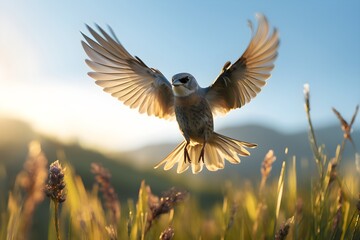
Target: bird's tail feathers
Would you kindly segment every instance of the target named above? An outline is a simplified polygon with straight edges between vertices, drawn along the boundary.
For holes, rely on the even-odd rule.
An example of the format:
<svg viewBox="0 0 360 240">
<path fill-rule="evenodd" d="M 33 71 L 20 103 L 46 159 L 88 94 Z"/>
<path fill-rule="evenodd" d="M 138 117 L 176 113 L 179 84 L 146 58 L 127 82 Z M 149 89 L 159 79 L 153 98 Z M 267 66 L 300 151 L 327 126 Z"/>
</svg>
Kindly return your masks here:
<svg viewBox="0 0 360 240">
<path fill-rule="evenodd" d="M 204 163 L 202 161 L 198 161 L 202 148 L 202 144 L 196 143 L 195 144 L 191 143 L 187 146 L 187 150 L 191 159 L 191 163 L 184 161 L 184 148 L 186 145 L 186 141 L 181 142 L 169 155 L 158 164 L 154 167 L 157 168 L 165 163 L 164 170 L 168 170 L 172 168 L 177 162 L 177 173 L 181 173 L 187 170 L 191 166 L 193 173 L 197 173 L 201 171 L 204 165 L 210 171 L 216 171 L 220 169 L 224 168 L 225 163 L 225 159 L 234 164 L 240 163 L 240 159 L 239 156 L 249 156 L 250 154 L 246 148 L 253 148 L 257 146 L 256 144 L 237 140 L 214 132 L 211 138 L 207 142 L 205 146 L 204 157 Z"/>
</svg>

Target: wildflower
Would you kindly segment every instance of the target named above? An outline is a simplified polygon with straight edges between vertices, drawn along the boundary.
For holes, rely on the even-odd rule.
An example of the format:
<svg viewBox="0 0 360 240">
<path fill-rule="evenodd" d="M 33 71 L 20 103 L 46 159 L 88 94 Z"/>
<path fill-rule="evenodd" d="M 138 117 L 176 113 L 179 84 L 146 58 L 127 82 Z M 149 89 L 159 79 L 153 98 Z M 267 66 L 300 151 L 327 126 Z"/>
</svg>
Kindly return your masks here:
<svg viewBox="0 0 360 240">
<path fill-rule="evenodd" d="M 171 227 L 169 227 L 163 231 L 160 235 L 159 239 L 162 240 L 171 240 L 173 238 L 174 234 L 174 229 Z"/>
<path fill-rule="evenodd" d="M 163 214 L 170 212 L 177 204 L 183 201 L 187 198 L 188 194 L 186 191 L 181 191 L 174 188 L 172 188 L 166 192 L 162 194 L 160 198 L 152 193 L 150 188 L 151 187 L 147 186 L 148 206 L 150 212 L 147 216 L 147 224 L 146 231 L 150 229 L 152 222 Z"/>
<path fill-rule="evenodd" d="M 21 190 L 25 191 L 25 196 L 23 202 L 22 213 L 23 211 L 21 229 L 20 233 L 25 236 L 28 232 L 31 227 L 32 217 L 34 212 L 37 205 L 42 202 L 44 198 L 44 194 L 43 190 L 47 175 L 46 164 L 47 166 L 47 160 L 41 149 L 40 143 L 36 141 L 32 141 L 29 145 L 28 149 L 29 149 L 28 157 L 24 164 L 23 170 L 19 173 L 16 179 L 16 185 L 20 186 Z"/>
<path fill-rule="evenodd" d="M 291 224 L 293 223 L 294 219 L 294 217 L 290 217 L 292 218 L 287 219 L 285 223 L 282 224 L 279 230 L 275 235 L 275 240 L 284 240 L 288 234 L 289 233 L 290 225 Z"/>
<path fill-rule="evenodd" d="M 45 187 L 45 192 L 47 196 L 51 198 L 54 202 L 62 203 L 66 200 L 65 191 L 64 192 L 65 187 L 64 176 L 64 170 L 59 162 L 59 160 L 57 160 L 51 164 L 49 169 L 49 173 L 48 182 Z"/>
<path fill-rule="evenodd" d="M 180 191 L 174 188 L 172 188 L 166 192 L 162 194 L 162 195 L 159 200 L 159 198 L 152 194 L 150 188 L 148 188 L 149 193 L 149 210 L 150 208 L 152 215 L 151 213 L 152 220 L 158 218 L 161 214 L 168 213 L 172 208 L 173 210 L 174 206 L 180 202 L 184 201 L 187 196 L 188 195 L 186 191 Z"/>
<path fill-rule="evenodd" d="M 48 197 L 50 197 L 54 204 L 54 221 L 57 238 L 57 240 L 60 240 L 59 219 L 58 214 L 59 216 L 59 204 L 65 201 L 66 199 L 65 192 L 64 171 L 64 170 L 59 162 L 59 160 L 57 160 L 51 164 L 49 168 L 49 172 L 48 181 L 46 185 L 45 186 L 45 192 Z"/>
<path fill-rule="evenodd" d="M 100 185 L 100 191 L 102 192 L 105 202 L 105 204 L 107 208 L 110 212 L 111 214 L 111 218 L 112 222 L 116 225 L 120 218 L 121 212 L 120 207 L 120 203 L 118 199 L 117 195 L 113 187 L 110 182 L 111 176 L 110 172 L 99 164 L 95 163 L 91 163 L 91 170 L 94 175 L 95 173 L 95 178 L 96 182 Z"/>
<path fill-rule="evenodd" d="M 35 205 L 43 200 L 44 196 L 42 189 L 46 179 L 47 174 L 46 170 L 47 160 L 43 153 L 39 142 L 34 141 L 29 144 L 29 151 L 28 158 L 24 164 L 24 168 L 22 172 L 17 176 L 17 181 L 22 188 L 24 189 L 28 196 L 26 197 L 29 199 L 28 204 L 33 206 L 24 207 L 28 209 L 31 213 Z"/>
<path fill-rule="evenodd" d="M 348 139 L 352 144 L 354 147 L 355 149 L 355 146 L 352 138 L 350 134 L 351 134 L 352 126 L 354 122 L 357 115 L 359 109 L 359 105 L 357 105 L 354 113 L 350 122 L 350 124 L 345 120 L 344 119 L 340 113 L 334 108 L 332 108 L 333 111 L 339 120 L 341 124 L 341 128 L 344 133 L 344 139 Z"/>
</svg>

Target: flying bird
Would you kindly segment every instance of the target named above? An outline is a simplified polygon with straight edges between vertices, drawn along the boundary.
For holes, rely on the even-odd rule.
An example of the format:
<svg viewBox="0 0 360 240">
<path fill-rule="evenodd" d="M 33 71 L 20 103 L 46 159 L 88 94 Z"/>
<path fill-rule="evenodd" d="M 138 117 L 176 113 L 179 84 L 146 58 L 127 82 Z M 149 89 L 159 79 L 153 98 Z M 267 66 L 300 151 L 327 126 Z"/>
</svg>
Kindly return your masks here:
<svg viewBox="0 0 360 240">
<path fill-rule="evenodd" d="M 184 139 L 172 152 L 155 167 L 156 168 L 164 164 L 164 169 L 169 170 L 177 163 L 177 173 L 185 172 L 191 165 L 193 174 L 202 171 L 204 164 L 208 170 L 213 171 L 224 168 L 225 159 L 231 163 L 235 164 L 240 162 L 240 156 L 249 156 L 250 154 L 246 148 L 255 148 L 257 144 L 237 140 L 214 132 L 213 116 L 226 113 L 233 109 L 241 108 L 259 93 L 269 77 L 278 53 L 279 39 L 277 28 L 271 30 L 265 16 L 257 13 L 258 26 L 256 31 L 253 30 L 251 22 L 252 38 L 247 48 L 240 58 L 233 63 L 226 62 L 217 78 L 209 87 L 203 88 L 199 86 L 194 76 L 188 73 L 179 73 L 173 76 L 171 83 L 159 70 L 147 66 L 139 57 L 131 55 L 123 46 L 117 38 L 110 27 L 110 35 L 97 25 L 98 32 L 88 26 L 87 27 L 93 38 L 92 39 L 82 33 L 86 42 L 82 41 L 82 45 L 89 58 L 85 60 L 87 64 L 93 71 L 87 74 L 96 80 L 96 84 L 129 107 L 137 109 L 139 112 L 165 119 L 176 119 Z"/>
<path fill-rule="evenodd" d="M 344 134 L 344 139 L 348 139 L 352 144 L 355 150 L 356 148 L 355 144 L 351 136 L 352 127 L 354 123 L 359 109 L 359 105 L 357 105 L 355 109 L 355 111 L 349 124 L 338 111 L 333 107 L 332 109 L 335 114 L 339 120 L 341 125 L 341 129 L 343 130 Z"/>
</svg>

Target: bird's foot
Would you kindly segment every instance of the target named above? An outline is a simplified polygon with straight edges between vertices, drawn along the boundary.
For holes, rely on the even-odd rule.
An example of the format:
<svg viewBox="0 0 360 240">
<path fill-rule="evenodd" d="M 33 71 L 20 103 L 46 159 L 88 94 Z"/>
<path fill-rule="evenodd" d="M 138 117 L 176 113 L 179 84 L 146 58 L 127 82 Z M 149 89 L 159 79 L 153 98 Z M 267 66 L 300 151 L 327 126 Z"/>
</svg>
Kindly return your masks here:
<svg viewBox="0 0 360 240">
<path fill-rule="evenodd" d="M 205 143 L 204 143 L 202 147 L 198 161 L 199 164 L 200 162 L 201 160 L 204 164 L 204 157 Z"/>
<path fill-rule="evenodd" d="M 187 148 L 188 142 L 184 148 L 184 163 L 186 163 L 188 158 L 188 162 L 190 163 L 191 163 L 191 160 L 189 154 L 187 150 Z"/>
</svg>

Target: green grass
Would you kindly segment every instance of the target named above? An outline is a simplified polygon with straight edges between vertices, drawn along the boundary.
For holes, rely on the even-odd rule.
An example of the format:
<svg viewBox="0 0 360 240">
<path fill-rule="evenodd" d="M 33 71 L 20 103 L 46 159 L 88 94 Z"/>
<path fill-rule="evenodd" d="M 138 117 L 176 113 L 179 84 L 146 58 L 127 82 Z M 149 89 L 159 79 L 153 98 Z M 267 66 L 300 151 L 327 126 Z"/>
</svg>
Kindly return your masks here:
<svg viewBox="0 0 360 240">
<path fill-rule="evenodd" d="M 138 197 L 120 201 L 112 185 L 118 176 L 111 177 L 111 168 L 106 169 L 100 165 L 93 165 L 91 170 L 95 176 L 93 186 L 85 186 L 82 177 L 76 173 L 74 168 L 64 156 L 60 160 L 64 172 L 65 190 L 65 202 L 59 202 L 56 197 L 46 198 L 44 190 L 48 175 L 47 162 L 38 142 L 32 142 L 29 146 L 28 157 L 23 169 L 17 176 L 9 192 L 7 199 L 0 204 L 0 239 L 35 239 L 40 226 L 34 224 L 34 219 L 38 218 L 35 210 L 45 204 L 43 211 L 50 216 L 40 218 L 41 229 L 48 229 L 48 239 L 128 239 L 133 240 L 142 239 L 215 239 L 360 239 L 360 197 L 359 172 L 346 170 L 341 161 L 344 148 L 350 139 L 346 136 L 336 149 L 325 151 L 325 147 L 317 142 L 314 128 L 311 120 L 309 94 L 305 91 L 305 107 L 309 128 L 309 141 L 317 171 L 309 171 L 308 179 L 299 179 L 297 173 L 297 157 L 286 155 L 286 159 L 276 159 L 282 162 L 282 168 L 276 171 L 281 173 L 270 181 L 269 177 L 272 173 L 272 167 L 275 157 L 271 151 L 265 156 L 259 176 L 255 176 L 255 181 L 245 181 L 241 183 L 229 182 L 225 183 L 222 190 L 223 194 L 222 200 L 210 206 L 203 206 L 194 193 L 172 188 L 156 197 L 147 181 L 138 180 L 136 189 Z M 124 188 L 129 187 L 128 192 L 134 191 L 133 184 L 124 183 Z M 357 155 L 354 145 L 354 168 Z M 324 153 L 333 151 L 335 155 L 331 156 Z"/>
</svg>

